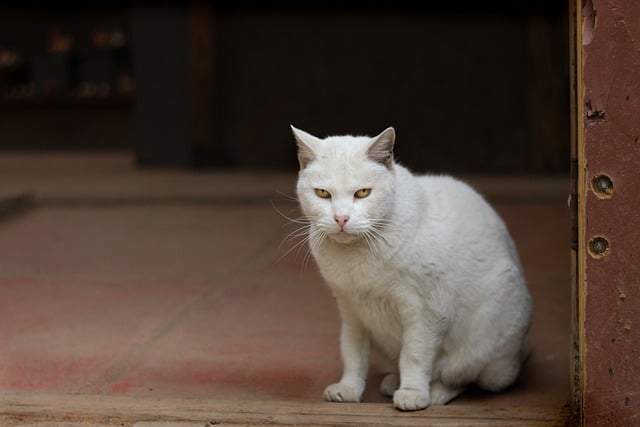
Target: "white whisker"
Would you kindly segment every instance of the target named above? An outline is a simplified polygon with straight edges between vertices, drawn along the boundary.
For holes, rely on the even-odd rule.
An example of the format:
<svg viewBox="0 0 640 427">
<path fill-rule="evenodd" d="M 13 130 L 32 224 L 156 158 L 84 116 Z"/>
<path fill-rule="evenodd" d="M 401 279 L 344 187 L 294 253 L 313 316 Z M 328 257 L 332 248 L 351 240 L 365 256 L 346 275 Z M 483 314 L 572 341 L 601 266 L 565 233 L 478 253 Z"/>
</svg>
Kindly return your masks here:
<svg viewBox="0 0 640 427">
<path fill-rule="evenodd" d="M 281 260 L 288 255 L 293 251 L 297 249 L 299 254 L 299 252 L 303 246 L 306 244 L 310 237 L 306 236 L 304 237 L 306 238 L 301 239 L 283 253 L 278 259 L 279 262 Z"/>
<path fill-rule="evenodd" d="M 277 191 L 278 194 L 282 196 L 285 200 L 292 202 L 298 202 L 298 199 L 296 194 L 294 193 L 285 193 L 281 191 Z"/>
<path fill-rule="evenodd" d="M 318 228 L 313 228 L 315 229 L 311 229 L 309 236 L 311 237 L 308 240 L 309 244 L 307 248 L 307 251 L 303 260 L 303 264 L 302 269 L 306 269 L 306 268 L 314 250 L 318 248 L 319 244 L 326 238 L 326 233 Z"/>
<path fill-rule="evenodd" d="M 375 241 L 374 240 L 372 234 L 368 229 L 367 231 L 363 232 L 362 235 L 363 239 L 367 246 L 370 252 L 374 253 L 374 254 L 378 252 L 378 248 Z"/>
<path fill-rule="evenodd" d="M 369 227 L 360 234 L 362 239 L 368 250 L 374 254 L 379 254 L 383 252 L 385 247 L 388 247 L 389 241 L 387 237 L 390 232 L 397 230 L 397 226 L 392 220 L 383 218 L 379 219 L 373 218 L 368 218 Z"/>
<path fill-rule="evenodd" d="M 296 238 L 306 236 L 313 225 L 314 224 L 307 224 L 297 228 L 288 234 L 284 237 L 283 242 L 287 242 Z"/>
<path fill-rule="evenodd" d="M 274 205 L 272 205 L 275 211 L 281 216 L 289 221 L 289 223 L 305 224 L 309 224 L 311 222 L 309 217 L 305 216 L 300 216 L 296 218 L 294 218 L 286 214 L 279 209 Z M 298 211 L 297 208 L 296 211 Z"/>
<path fill-rule="evenodd" d="M 306 249 L 303 258 L 302 268 L 305 269 L 312 255 L 312 251 L 316 248 L 326 236 L 326 233 L 320 230 L 317 225 L 322 219 L 317 216 L 308 216 L 304 215 L 298 216 L 294 216 L 283 212 L 274 205 L 274 210 L 281 216 L 287 220 L 286 226 L 296 225 L 297 226 L 284 237 L 279 246 L 280 249 L 289 242 L 293 242 L 292 246 L 287 248 L 277 260 L 280 261 L 291 253 L 295 251 L 297 257 L 306 246 Z"/>
</svg>

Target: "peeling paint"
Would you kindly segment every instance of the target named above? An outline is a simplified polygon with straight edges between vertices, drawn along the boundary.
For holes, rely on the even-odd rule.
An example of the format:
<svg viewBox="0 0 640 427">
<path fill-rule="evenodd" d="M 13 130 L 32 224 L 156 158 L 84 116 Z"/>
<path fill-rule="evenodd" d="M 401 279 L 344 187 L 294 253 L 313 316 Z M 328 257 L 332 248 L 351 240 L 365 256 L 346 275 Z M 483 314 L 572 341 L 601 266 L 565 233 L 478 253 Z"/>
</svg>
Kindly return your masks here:
<svg viewBox="0 0 640 427">
<path fill-rule="evenodd" d="M 596 12 L 594 8 L 592 0 L 585 0 L 582 10 L 583 22 L 583 32 L 582 37 L 583 45 L 589 45 L 593 40 L 596 22 Z"/>
<path fill-rule="evenodd" d="M 605 120 L 605 113 L 603 110 L 597 109 L 592 107 L 591 100 L 588 100 L 586 103 L 585 113 L 588 122 L 592 122 L 603 121 Z"/>
</svg>

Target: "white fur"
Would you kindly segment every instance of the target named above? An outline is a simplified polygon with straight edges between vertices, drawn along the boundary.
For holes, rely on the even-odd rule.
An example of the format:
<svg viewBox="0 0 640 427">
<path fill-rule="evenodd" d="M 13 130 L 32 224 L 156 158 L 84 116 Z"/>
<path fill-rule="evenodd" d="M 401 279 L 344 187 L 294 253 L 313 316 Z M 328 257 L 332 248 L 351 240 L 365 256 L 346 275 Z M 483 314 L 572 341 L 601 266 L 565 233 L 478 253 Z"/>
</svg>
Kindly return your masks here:
<svg viewBox="0 0 640 427">
<path fill-rule="evenodd" d="M 311 250 L 322 275 L 335 295 L 342 317 L 341 348 L 344 366 L 341 381 L 326 388 L 325 400 L 359 402 L 365 385 L 371 347 L 378 349 L 393 363 L 394 368 L 382 382 L 381 393 L 393 396 L 395 407 L 402 410 L 418 410 L 436 404 L 445 404 L 462 392 L 466 385 L 473 382 L 495 392 L 511 385 L 516 379 L 525 355 L 525 338 L 531 318 L 532 304 L 514 245 L 503 222 L 482 197 L 466 184 L 447 176 L 416 176 L 391 160 L 387 165 L 380 158 L 381 145 L 392 151 L 395 135 L 391 127 L 375 138 L 346 136 L 320 139 L 293 128 L 298 143 L 301 166 L 296 192 L 308 223 Z M 354 198 L 355 191 L 369 187 L 372 193 L 366 198 Z M 331 198 L 321 198 L 314 192 L 317 187 L 329 191 Z M 341 231 L 335 215 L 350 217 Z"/>
</svg>

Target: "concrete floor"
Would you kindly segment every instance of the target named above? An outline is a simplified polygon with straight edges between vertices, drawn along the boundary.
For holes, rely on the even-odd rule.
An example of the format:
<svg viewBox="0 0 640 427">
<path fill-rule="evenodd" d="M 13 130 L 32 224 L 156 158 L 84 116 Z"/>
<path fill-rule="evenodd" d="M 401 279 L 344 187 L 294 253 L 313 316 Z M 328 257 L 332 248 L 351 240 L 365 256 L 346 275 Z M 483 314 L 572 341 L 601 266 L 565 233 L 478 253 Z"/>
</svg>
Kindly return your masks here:
<svg viewBox="0 0 640 427">
<path fill-rule="evenodd" d="M 338 345 L 339 324 L 335 304 L 311 261 L 305 267 L 304 250 L 285 253 L 295 242 L 282 242 L 292 228 L 277 211 L 295 215 L 295 205 L 283 196 L 292 192 L 295 174 L 217 173 L 191 173 L 176 171 L 135 171 L 130 155 L 114 153 L 106 155 L 68 154 L 64 155 L 0 154 L 0 200 L 30 193 L 36 206 L 21 213 L 0 219 L 0 393 L 14 396 L 43 395 L 129 396 L 150 399 L 179 398 L 255 402 L 320 402 L 323 388 L 341 375 Z M 562 179 L 494 179 L 482 178 L 469 179 L 492 200 L 512 231 L 537 305 L 530 336 L 533 354 L 516 386 L 506 392 L 494 395 L 473 390 L 453 402 L 451 406 L 484 408 L 563 407 L 570 402 L 569 371 L 570 313 L 570 265 L 568 235 L 567 183 Z M 387 406 L 391 403 L 377 394 L 377 381 L 371 381 L 363 400 Z"/>
</svg>

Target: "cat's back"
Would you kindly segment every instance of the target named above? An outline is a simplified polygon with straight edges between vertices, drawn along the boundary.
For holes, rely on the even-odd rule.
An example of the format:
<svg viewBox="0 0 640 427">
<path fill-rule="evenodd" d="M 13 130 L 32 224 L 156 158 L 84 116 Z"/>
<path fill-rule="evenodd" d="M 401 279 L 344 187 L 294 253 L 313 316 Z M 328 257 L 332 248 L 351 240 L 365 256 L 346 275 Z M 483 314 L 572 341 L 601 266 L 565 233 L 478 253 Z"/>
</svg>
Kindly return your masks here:
<svg viewBox="0 0 640 427">
<path fill-rule="evenodd" d="M 425 207 L 433 212 L 443 215 L 447 215 L 449 221 L 460 216 L 465 217 L 469 216 L 474 217 L 491 221 L 499 218 L 493 209 L 480 193 L 479 193 L 470 185 L 460 180 L 447 175 L 413 175 L 416 181 L 420 187 L 425 197 Z"/>
<path fill-rule="evenodd" d="M 486 203 L 480 194 L 468 184 L 460 180 L 447 175 L 414 175 L 414 177 L 422 189 L 429 198 L 436 198 L 442 203 L 457 205 L 462 204 L 485 205 Z"/>
<path fill-rule="evenodd" d="M 439 246 L 443 248 L 448 247 L 455 251 L 459 250 L 464 252 L 476 246 L 485 250 L 490 248 L 498 253 L 507 253 L 512 257 L 517 259 L 511 238 L 505 225 L 500 217 L 483 196 L 468 184 L 455 178 L 445 175 L 414 175 L 413 178 L 420 188 L 423 196 L 418 208 L 422 213 L 421 220 L 423 224 L 430 232 L 439 237 Z"/>
</svg>

